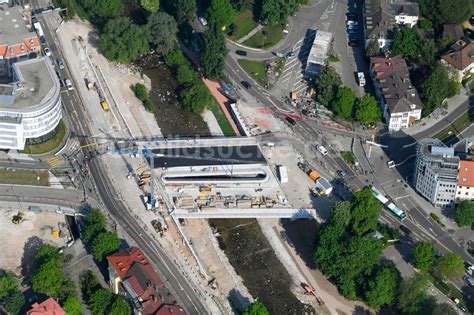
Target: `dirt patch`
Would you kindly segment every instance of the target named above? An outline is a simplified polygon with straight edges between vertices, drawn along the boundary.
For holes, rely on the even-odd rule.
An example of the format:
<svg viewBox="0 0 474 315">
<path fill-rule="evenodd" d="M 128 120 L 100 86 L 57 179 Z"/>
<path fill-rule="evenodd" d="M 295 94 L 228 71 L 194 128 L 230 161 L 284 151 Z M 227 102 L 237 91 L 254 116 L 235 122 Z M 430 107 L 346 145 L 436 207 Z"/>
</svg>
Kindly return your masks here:
<svg viewBox="0 0 474 315">
<path fill-rule="evenodd" d="M 211 226 L 216 229 L 219 233 L 218 241 L 220 246 L 225 252 L 230 262 L 237 273 L 244 280 L 244 284 L 254 298 L 257 298 L 265 304 L 271 314 L 315 314 L 315 310 L 310 306 L 302 303 L 291 293 L 289 284 L 293 282 L 288 273 L 275 254 L 270 244 L 263 234 L 256 220 L 250 219 L 215 219 L 209 221 Z"/>
</svg>

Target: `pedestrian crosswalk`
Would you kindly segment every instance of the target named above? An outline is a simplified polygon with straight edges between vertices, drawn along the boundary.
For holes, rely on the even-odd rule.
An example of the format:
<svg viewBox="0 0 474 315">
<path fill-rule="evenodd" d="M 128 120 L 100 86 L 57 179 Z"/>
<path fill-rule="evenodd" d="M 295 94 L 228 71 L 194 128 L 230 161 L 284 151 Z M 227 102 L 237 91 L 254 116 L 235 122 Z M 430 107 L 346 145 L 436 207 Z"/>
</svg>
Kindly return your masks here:
<svg viewBox="0 0 474 315">
<path fill-rule="evenodd" d="M 50 168 L 56 168 L 62 166 L 65 162 L 64 160 L 58 157 L 55 156 L 51 157 L 42 160 L 45 162 L 49 165 L 50 165 Z"/>
</svg>

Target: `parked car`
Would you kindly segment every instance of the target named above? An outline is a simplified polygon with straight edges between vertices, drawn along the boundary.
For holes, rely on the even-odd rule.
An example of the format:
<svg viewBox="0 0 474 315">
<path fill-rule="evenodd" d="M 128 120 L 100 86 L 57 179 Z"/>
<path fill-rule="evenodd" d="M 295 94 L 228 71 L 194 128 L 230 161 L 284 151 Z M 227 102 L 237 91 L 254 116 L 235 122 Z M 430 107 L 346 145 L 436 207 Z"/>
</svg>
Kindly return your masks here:
<svg viewBox="0 0 474 315">
<path fill-rule="evenodd" d="M 341 170 L 337 170 L 337 172 L 336 172 L 339 177 L 344 178 L 348 175 L 347 174 L 345 171 Z"/>
<path fill-rule="evenodd" d="M 392 160 L 390 161 L 388 161 L 387 164 L 388 168 L 390 169 L 395 167 L 396 166 L 394 161 Z"/>
<path fill-rule="evenodd" d="M 43 50 L 45 55 L 47 56 L 51 56 L 51 52 L 49 48 L 47 47 L 46 46 Z"/>
<path fill-rule="evenodd" d="M 463 278 L 464 282 L 470 286 L 474 286 L 474 277 L 470 276 L 464 276 Z"/>
<path fill-rule="evenodd" d="M 363 72 L 358 72 L 357 74 L 357 78 L 359 86 L 364 87 L 366 83 L 365 76 Z"/>
<path fill-rule="evenodd" d="M 241 81 L 242 86 L 248 90 L 253 86 L 247 81 Z"/>
<path fill-rule="evenodd" d="M 358 24 L 358 22 L 354 20 L 349 20 L 346 22 L 347 26 L 352 25 L 353 25 L 357 26 Z"/>
<path fill-rule="evenodd" d="M 292 126 L 295 126 L 296 124 L 296 123 L 295 119 L 292 118 L 287 116 L 286 118 L 285 116 L 285 120 Z"/>
<path fill-rule="evenodd" d="M 207 21 L 204 17 L 199 17 L 198 19 L 202 25 L 203 26 L 207 26 L 208 22 Z"/>
<path fill-rule="evenodd" d="M 358 40 L 354 39 L 350 39 L 348 43 L 349 46 L 352 47 L 358 47 L 359 45 L 359 44 Z"/>
<path fill-rule="evenodd" d="M 242 50 L 236 50 L 236 52 L 234 52 L 238 55 L 245 56 L 247 56 L 247 52 Z"/>
<path fill-rule="evenodd" d="M 322 145 L 318 144 L 317 146 L 316 144 L 316 148 L 323 156 L 324 154 L 324 156 L 328 154 L 328 150 Z"/>
<path fill-rule="evenodd" d="M 74 88 L 71 81 L 68 79 L 66 79 L 65 82 L 66 86 L 68 90 L 73 90 Z"/>
<path fill-rule="evenodd" d="M 297 55 L 292 51 L 291 51 L 287 53 L 286 57 L 287 59 L 291 59 L 295 57 Z"/>
<path fill-rule="evenodd" d="M 411 232 L 411 230 L 407 227 L 404 225 L 400 225 L 399 228 L 401 231 L 407 235 L 409 235 Z"/>
<path fill-rule="evenodd" d="M 348 20 L 352 20 L 356 21 L 357 19 L 357 18 L 356 14 L 352 13 L 351 14 L 350 12 L 346 14 Z"/>
<path fill-rule="evenodd" d="M 57 64 L 60 69 L 64 69 L 65 68 L 64 64 L 62 60 L 58 58 L 56 61 Z"/>
</svg>

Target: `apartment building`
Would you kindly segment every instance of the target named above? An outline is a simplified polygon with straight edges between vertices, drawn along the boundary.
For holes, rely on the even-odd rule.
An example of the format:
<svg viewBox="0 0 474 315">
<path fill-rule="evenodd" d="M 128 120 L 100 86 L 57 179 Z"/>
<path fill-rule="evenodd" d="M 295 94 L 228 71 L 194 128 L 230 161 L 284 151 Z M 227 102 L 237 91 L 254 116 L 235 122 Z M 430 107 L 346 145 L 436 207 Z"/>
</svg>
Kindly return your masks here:
<svg viewBox="0 0 474 315">
<path fill-rule="evenodd" d="M 466 200 L 474 201 L 474 161 L 466 160 L 462 160 L 459 164 L 458 170 L 459 170 L 457 190 L 456 191 L 456 202 Z"/>
<path fill-rule="evenodd" d="M 404 59 L 400 56 L 391 57 L 385 56 L 383 57 L 374 57 L 370 58 L 370 73 L 375 86 L 375 92 L 380 104 L 384 119 L 388 126 L 389 131 L 397 131 L 409 127 L 421 118 L 421 113 L 423 105 L 414 86 L 413 86 L 409 77 L 409 73 L 407 65 Z"/>
<path fill-rule="evenodd" d="M 474 75 L 474 43 L 471 42 L 467 43 L 462 40 L 458 40 L 451 48 L 450 52 L 443 55 L 441 59 L 443 63 L 448 65 L 453 70 L 454 74 L 454 79 L 459 82 Z"/>
</svg>

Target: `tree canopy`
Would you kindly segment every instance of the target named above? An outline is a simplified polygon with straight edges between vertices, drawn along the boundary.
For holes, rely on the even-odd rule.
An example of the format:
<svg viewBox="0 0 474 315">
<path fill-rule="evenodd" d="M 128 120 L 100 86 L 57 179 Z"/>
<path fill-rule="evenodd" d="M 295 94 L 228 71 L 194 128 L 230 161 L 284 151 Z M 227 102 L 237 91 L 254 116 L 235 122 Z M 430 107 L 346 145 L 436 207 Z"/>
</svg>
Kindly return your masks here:
<svg viewBox="0 0 474 315">
<path fill-rule="evenodd" d="M 19 292 L 20 291 L 20 287 L 17 281 L 12 273 L 6 273 L 4 276 L 0 277 L 0 298 L 4 298 L 9 295 L 15 292 Z"/>
<path fill-rule="evenodd" d="M 451 305 L 447 303 L 441 303 L 443 304 L 438 304 L 434 310 L 433 311 L 431 315 L 457 315 L 459 314 L 457 310 Z"/>
<path fill-rule="evenodd" d="M 381 208 L 379 201 L 373 196 L 372 191 L 369 187 L 367 187 L 356 193 L 354 198 L 352 202 L 352 221 L 351 223 L 353 232 L 357 235 L 362 235 L 368 232 L 376 230 L 379 215 Z"/>
<path fill-rule="evenodd" d="M 398 307 L 403 313 L 408 314 L 416 314 L 420 315 L 427 314 L 431 314 L 436 305 L 435 297 L 427 294 L 426 290 L 429 284 L 429 281 L 427 277 L 421 274 L 416 274 L 413 278 L 403 281 L 401 288 L 401 292 L 398 297 Z"/>
<path fill-rule="evenodd" d="M 92 244 L 92 253 L 95 259 L 100 262 L 104 259 L 109 255 L 115 252 L 120 248 L 121 242 L 119 238 L 116 233 L 108 232 L 103 232 L 98 235 L 94 240 Z"/>
<path fill-rule="evenodd" d="M 86 224 L 83 231 L 83 235 L 82 239 L 85 244 L 91 244 L 97 235 L 98 234 L 105 230 L 106 224 L 106 220 L 104 216 L 99 209 L 94 208 L 90 213 L 85 216 L 84 220 Z M 146 90 L 146 89 L 145 86 L 142 87 Z"/>
<path fill-rule="evenodd" d="M 110 290 L 102 288 L 100 288 L 91 294 L 89 301 L 89 307 L 93 314 L 96 315 L 103 315 L 108 314 L 109 308 L 114 299 L 114 295 L 113 294 Z"/>
<path fill-rule="evenodd" d="M 415 266 L 422 271 L 427 272 L 432 268 L 435 262 L 435 258 L 436 250 L 434 246 L 430 243 L 426 242 L 420 242 L 415 245 L 413 252 L 413 256 L 415 261 Z"/>
<path fill-rule="evenodd" d="M 265 24 L 286 24 L 287 18 L 295 13 L 298 9 L 298 5 L 297 1 L 293 0 L 261 0 L 260 16 L 260 20 Z"/>
<path fill-rule="evenodd" d="M 317 85 L 317 100 L 325 106 L 330 108 L 331 103 L 335 100 L 340 86 L 342 82 L 339 76 L 335 70 L 330 66 L 328 65 L 324 67 L 319 76 L 316 83 Z"/>
<path fill-rule="evenodd" d="M 243 314 L 244 315 L 269 315 L 269 313 L 267 309 L 263 303 L 257 300 L 248 307 L 245 310 Z"/>
<path fill-rule="evenodd" d="M 432 112 L 436 108 L 442 105 L 444 99 L 454 96 L 456 93 L 456 83 L 450 79 L 448 69 L 442 64 L 438 62 L 433 70 L 422 84 L 422 95 L 425 101 L 425 111 Z"/>
<path fill-rule="evenodd" d="M 63 306 L 64 310 L 66 311 L 68 315 L 81 315 L 82 313 L 82 306 L 81 302 L 76 296 L 72 295 L 71 295 L 67 297 L 68 298 L 64 301 Z"/>
<path fill-rule="evenodd" d="M 376 99 L 372 96 L 366 93 L 360 100 L 356 102 L 355 111 L 355 117 L 361 124 L 366 125 L 374 125 L 378 123 L 381 119 L 381 111 L 379 107 Z"/>
<path fill-rule="evenodd" d="M 470 0 L 419 0 L 421 15 L 428 18 L 439 25 L 446 24 L 456 24 L 461 23 L 467 20 L 474 12 L 474 3 Z"/>
<path fill-rule="evenodd" d="M 401 27 L 395 31 L 394 37 L 391 49 L 393 55 L 401 55 L 408 58 L 413 59 L 418 56 L 418 45 L 420 38 L 418 32 L 416 28 Z"/>
<path fill-rule="evenodd" d="M 354 106 L 356 99 L 355 92 L 351 88 L 347 87 L 341 87 L 338 92 L 336 98 L 331 106 L 335 114 L 345 119 L 350 119 L 352 116 Z"/>
<path fill-rule="evenodd" d="M 374 308 L 379 308 L 384 305 L 391 305 L 395 304 L 398 295 L 399 283 L 401 279 L 399 272 L 395 267 L 383 267 L 378 271 L 377 271 L 375 276 L 368 282 L 366 294 L 366 298 L 369 305 Z"/>
<path fill-rule="evenodd" d="M 140 0 L 140 5 L 146 10 L 152 13 L 154 13 L 158 12 L 160 5 L 160 0 Z"/>
<path fill-rule="evenodd" d="M 139 26 L 133 23 L 130 19 L 123 17 L 119 17 L 107 22 L 99 39 L 99 48 L 105 57 L 110 60 L 125 63 L 132 61 L 139 57 L 141 55 L 149 51 L 149 34 L 147 28 L 143 26 Z"/>
<path fill-rule="evenodd" d="M 459 254 L 455 253 L 449 253 L 439 258 L 436 265 L 437 269 L 442 277 L 447 278 L 461 277 L 464 273 L 464 264 L 463 260 Z"/>
<path fill-rule="evenodd" d="M 202 71 L 206 77 L 212 80 L 218 79 L 222 74 L 223 68 L 224 70 L 225 59 L 228 52 L 227 48 L 226 48 L 224 35 L 219 28 L 217 24 L 211 23 L 209 27 L 206 31 L 204 35 L 204 44 L 201 62 Z"/>
<path fill-rule="evenodd" d="M 474 203 L 471 201 L 465 200 L 458 204 L 456 208 L 456 222 L 457 222 L 459 226 L 469 226 L 474 224 Z"/>
<path fill-rule="evenodd" d="M 124 6 L 122 0 L 79 0 L 79 2 L 84 8 L 92 17 L 95 22 L 99 24 L 103 24 L 103 21 L 109 19 L 114 18 L 118 16 L 123 12 Z"/>
<path fill-rule="evenodd" d="M 131 307 L 130 307 L 129 303 L 120 296 L 116 296 L 111 306 L 110 310 L 109 315 L 131 315 L 132 313 Z"/>
<path fill-rule="evenodd" d="M 147 24 L 151 42 L 156 52 L 161 55 L 165 55 L 170 52 L 173 48 L 175 43 L 175 35 L 178 30 L 177 25 L 175 19 L 171 16 L 164 12 L 160 12 L 158 13 L 154 13 L 149 16 Z"/>
<path fill-rule="evenodd" d="M 21 292 L 14 292 L 6 297 L 4 306 L 6 310 L 11 314 L 9 315 L 18 315 L 24 313 L 22 310 L 26 302 L 25 298 Z"/>
<path fill-rule="evenodd" d="M 175 18 L 178 25 L 181 25 L 188 21 L 193 19 L 195 17 L 196 13 L 196 1 L 194 0 L 173 0 L 171 4 L 171 11 Z"/>
<path fill-rule="evenodd" d="M 220 32 L 223 28 L 227 28 L 232 22 L 235 16 L 235 11 L 231 4 L 229 0 L 211 0 L 210 5 L 206 12 L 207 17 L 210 24 L 215 24 Z"/>
</svg>

